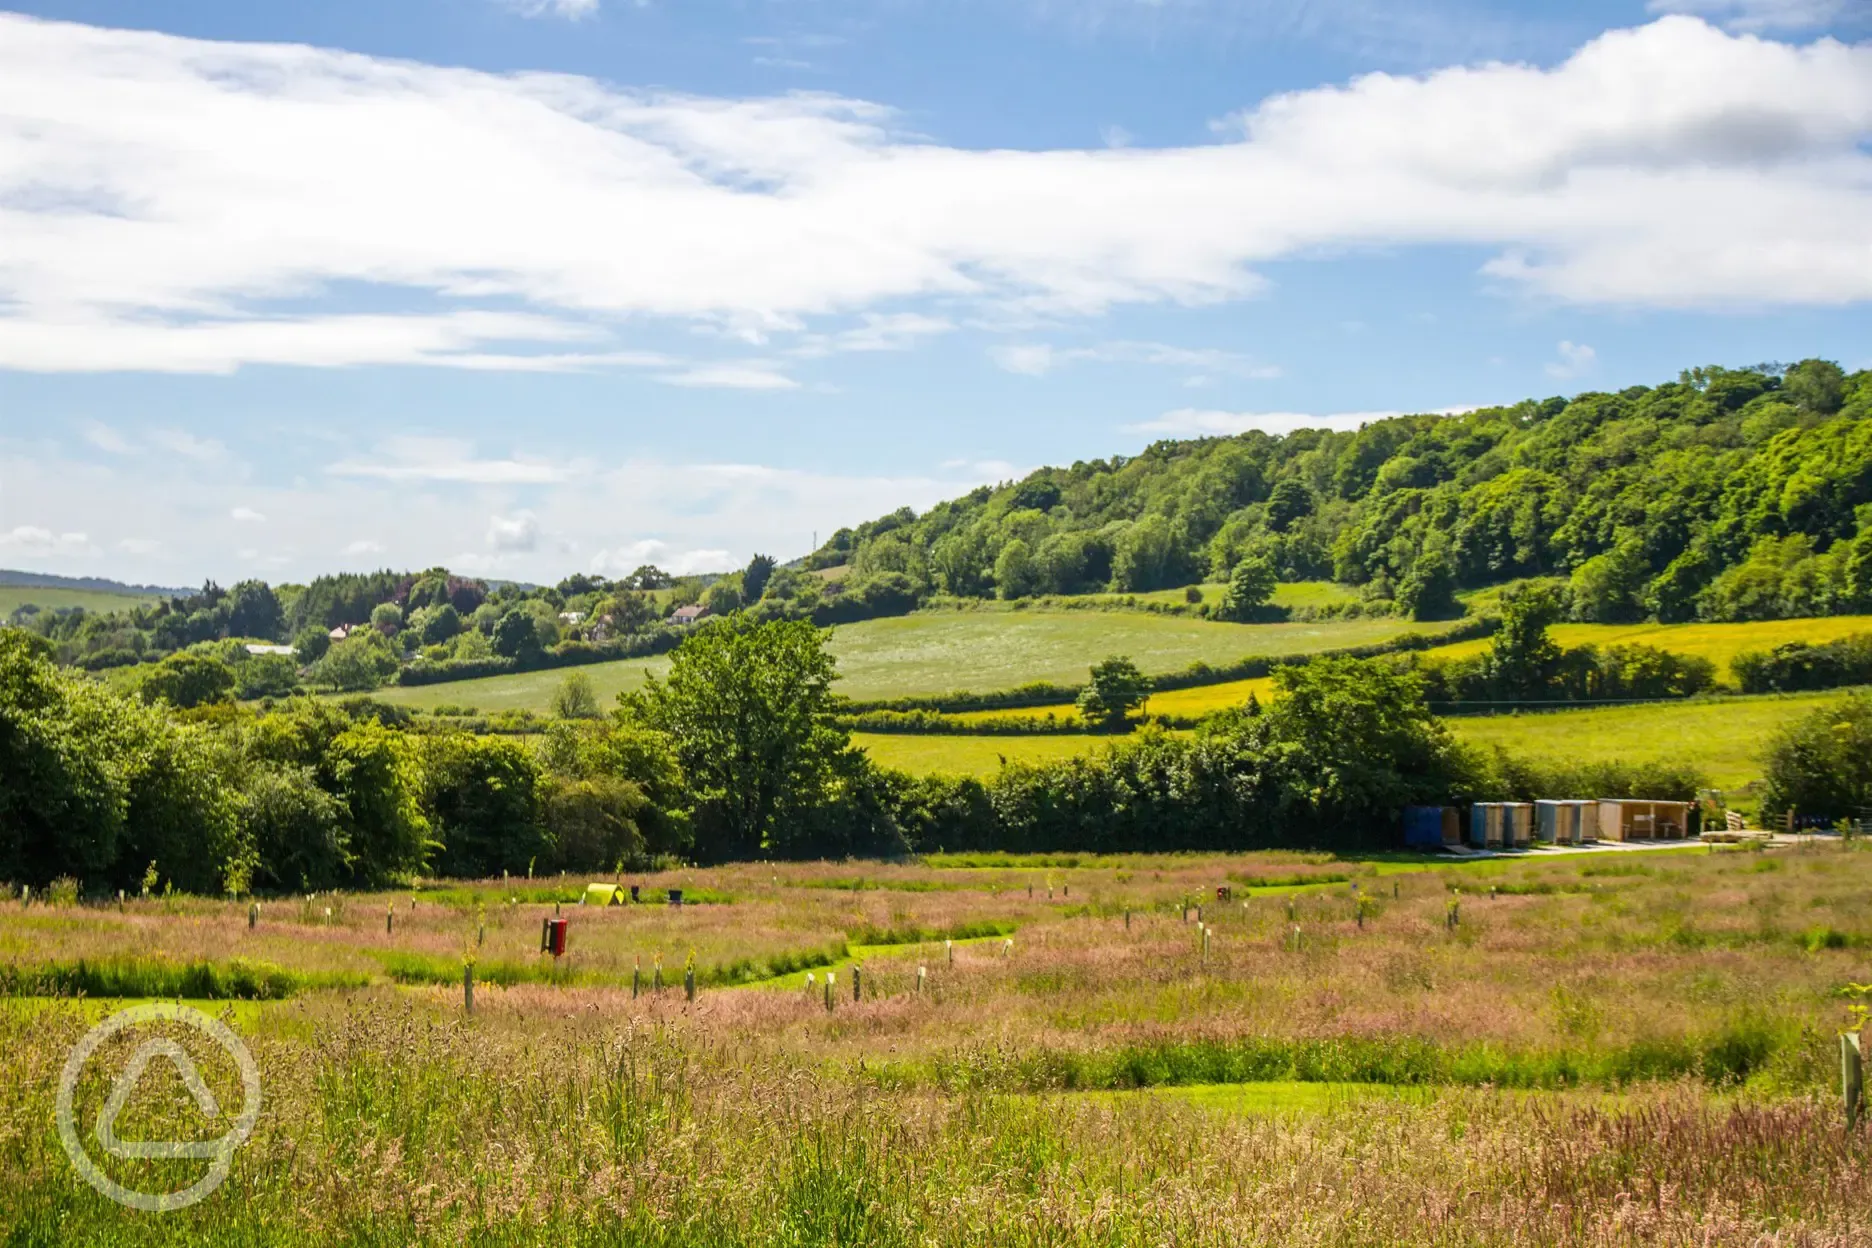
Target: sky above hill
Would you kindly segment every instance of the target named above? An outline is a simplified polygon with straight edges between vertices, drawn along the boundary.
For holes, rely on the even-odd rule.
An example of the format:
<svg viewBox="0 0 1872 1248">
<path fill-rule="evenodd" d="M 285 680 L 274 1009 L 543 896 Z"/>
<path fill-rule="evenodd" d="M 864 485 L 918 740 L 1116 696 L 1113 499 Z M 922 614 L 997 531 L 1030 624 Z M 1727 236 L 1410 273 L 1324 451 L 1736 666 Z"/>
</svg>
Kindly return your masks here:
<svg viewBox="0 0 1872 1248">
<path fill-rule="evenodd" d="M 1376 412 L 1435 411 L 1661 381 L 1689 365 L 1830 357 L 1853 369 L 1872 363 L 1872 0 L 333 0 L 291 5 L 211 0 L 67 0 L 0 11 L 0 566 L 175 584 L 444 563 L 463 572 L 540 580 L 655 562 L 677 571 L 725 570 L 757 550 L 792 558 L 837 527 L 1053 463 L 1133 453 L 1158 437 L 1357 424 Z"/>
</svg>

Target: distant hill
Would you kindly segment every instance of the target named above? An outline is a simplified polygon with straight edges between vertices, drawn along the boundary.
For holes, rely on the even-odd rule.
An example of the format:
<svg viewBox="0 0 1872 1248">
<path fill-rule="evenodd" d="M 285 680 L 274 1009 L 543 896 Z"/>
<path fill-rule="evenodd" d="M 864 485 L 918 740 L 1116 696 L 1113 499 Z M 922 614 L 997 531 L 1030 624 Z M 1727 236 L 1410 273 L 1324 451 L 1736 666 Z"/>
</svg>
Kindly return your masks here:
<svg viewBox="0 0 1872 1248">
<path fill-rule="evenodd" d="M 192 589 L 165 587 L 150 585 L 133 585 L 106 578 L 88 577 L 73 577 L 0 568 L 0 587 L 34 588 L 78 590 L 138 597 L 185 597 L 193 593 Z"/>
<path fill-rule="evenodd" d="M 1141 454 L 1037 470 L 1022 480 L 978 489 L 918 515 L 907 508 L 836 534 L 806 561 L 815 570 L 847 565 L 855 583 L 902 576 L 920 593 L 1009 598 L 1102 591 L 1143 592 L 1223 578 L 1244 558 L 1265 559 L 1284 581 L 1330 578 L 1409 611 L 1448 612 L 1452 593 L 1530 577 L 1568 577 L 1574 618 L 1598 622 L 1762 619 L 1872 611 L 1872 370 L 1849 375 L 1828 361 L 1809 359 L 1791 367 L 1697 368 L 1659 386 L 1536 400 L 1452 416 L 1416 415 L 1376 421 L 1353 433 L 1317 429 L 1154 443 Z"/>
</svg>

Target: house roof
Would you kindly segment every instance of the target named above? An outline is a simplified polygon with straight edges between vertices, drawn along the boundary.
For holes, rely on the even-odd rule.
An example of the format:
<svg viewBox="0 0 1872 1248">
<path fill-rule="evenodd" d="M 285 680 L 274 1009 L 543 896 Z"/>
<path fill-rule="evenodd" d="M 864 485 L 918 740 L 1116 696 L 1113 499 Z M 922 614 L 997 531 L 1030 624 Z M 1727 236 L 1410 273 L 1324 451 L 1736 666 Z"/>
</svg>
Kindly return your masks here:
<svg viewBox="0 0 1872 1248">
<path fill-rule="evenodd" d="M 692 622 L 708 613 L 708 608 L 700 604 L 694 604 L 682 607 L 673 612 L 671 618 L 679 622 L 687 623 Z"/>
</svg>

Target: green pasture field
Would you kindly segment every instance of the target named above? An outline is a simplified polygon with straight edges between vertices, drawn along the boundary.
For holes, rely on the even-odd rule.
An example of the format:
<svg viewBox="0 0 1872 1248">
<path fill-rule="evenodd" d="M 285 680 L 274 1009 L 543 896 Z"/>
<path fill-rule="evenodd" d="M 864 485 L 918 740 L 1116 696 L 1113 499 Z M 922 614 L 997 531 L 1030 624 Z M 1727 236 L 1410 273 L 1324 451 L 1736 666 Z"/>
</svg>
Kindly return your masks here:
<svg viewBox="0 0 1872 1248">
<path fill-rule="evenodd" d="M 1398 618 L 1245 625 L 1124 611 L 932 611 L 834 628 L 830 647 L 839 662 L 841 694 L 857 699 L 1008 689 L 1037 680 L 1071 685 L 1084 682 L 1090 665 L 1114 654 L 1128 656 L 1148 675 L 1178 671 L 1198 661 L 1221 665 L 1252 657 L 1300 654 L 1383 642 L 1424 627 Z"/>
<path fill-rule="evenodd" d="M 1180 670 L 1199 660 L 1221 665 L 1256 656 L 1296 654 L 1377 643 L 1426 627 L 1397 619 L 1330 620 L 1321 622 L 1238 625 L 1141 612 L 1012 610 L 934 611 L 834 627 L 828 644 L 840 670 L 839 694 L 861 700 L 967 691 L 989 692 L 1035 681 L 1082 683 L 1091 665 L 1114 654 L 1127 655 L 1149 674 Z M 582 671 L 592 680 L 602 705 L 669 667 L 667 655 L 426 686 L 384 688 L 373 696 L 400 705 L 423 708 L 452 704 L 490 712 L 514 709 L 548 710 L 553 693 L 570 670 Z"/>
<path fill-rule="evenodd" d="M 1761 777 L 1761 756 L 1767 740 L 1775 731 L 1816 707 L 1833 703 L 1845 696 L 1843 690 L 1787 695 L 1738 696 L 1574 710 L 1480 717 L 1457 717 L 1446 721 L 1459 737 L 1474 744 L 1499 745 L 1516 754 L 1554 762 L 1689 762 L 1702 769 L 1714 787 L 1736 792 Z"/>
<path fill-rule="evenodd" d="M 8 616 L 21 606 L 31 604 L 47 610 L 79 607 L 90 613 L 107 613 L 124 611 L 140 604 L 157 601 L 156 596 L 127 594 L 93 590 L 54 587 L 46 588 L 0 585 L 0 619 Z"/>
<path fill-rule="evenodd" d="M 57 907 L 0 900 L 0 983 L 50 983 L 63 971 L 243 959 L 303 988 L 282 1001 L 196 1001 L 238 1032 L 260 1075 L 263 1112 L 218 1189 L 187 1209 L 154 1215 L 111 1204 L 82 1183 L 51 1125 L 62 1069 L 86 1029 L 128 999 L 0 994 L 0 1241 L 12 1244 L 261 1244 L 881 1245 L 1226 1244 L 1555 1246 L 1861 1244 L 1872 1234 L 1872 1177 L 1864 1139 L 1841 1130 L 1838 1034 L 1872 942 L 1872 851 L 1822 841 L 1764 852 L 1602 852 L 1456 863 L 1404 854 L 934 855 L 927 862 L 749 863 L 626 878 L 654 890 L 682 885 L 707 904 L 578 907 L 584 879 L 418 883 L 408 892 L 266 899 L 251 930 L 244 901 L 186 898 Z M 159 1026 L 109 1039 L 77 1073 L 73 1115 L 93 1123 L 135 1046 L 159 1035 L 181 1043 L 222 1108 L 242 1103 L 237 1067 L 192 1033 Z M 124 1140 L 195 1140 L 219 1134 L 175 1077 L 145 1077 L 118 1118 Z M 181 1191 L 207 1161 L 115 1157 L 86 1148 L 111 1179 L 142 1192 Z M 537 952 L 556 895 L 571 936 L 565 964 Z M 478 983 L 470 1016 L 460 986 L 468 960 Z"/>
<path fill-rule="evenodd" d="M 370 694 L 374 699 L 415 709 L 429 710 L 446 705 L 471 707 L 484 714 L 518 709 L 548 714 L 554 693 L 572 672 L 584 673 L 591 682 L 601 707 L 609 709 L 618 694 L 640 688 L 648 675 L 663 675 L 669 668 L 669 656 L 650 657 L 417 686 L 387 686 Z"/>
</svg>

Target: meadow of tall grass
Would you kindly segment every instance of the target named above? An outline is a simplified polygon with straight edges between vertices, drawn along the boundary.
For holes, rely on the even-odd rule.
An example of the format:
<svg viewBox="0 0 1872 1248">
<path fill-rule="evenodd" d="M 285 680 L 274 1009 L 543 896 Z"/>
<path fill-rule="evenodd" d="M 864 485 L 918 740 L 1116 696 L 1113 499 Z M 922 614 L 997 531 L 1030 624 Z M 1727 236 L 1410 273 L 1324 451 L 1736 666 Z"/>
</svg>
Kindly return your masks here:
<svg viewBox="0 0 1872 1248">
<path fill-rule="evenodd" d="M 640 879 L 714 898 L 708 905 L 584 908 L 557 902 L 573 922 L 570 968 L 535 952 L 553 883 L 478 882 L 404 893 L 264 902 L 250 931 L 245 904 L 198 900 L 1 907 L 0 1243 L 1141 1244 L 1858 1244 L 1872 1241 L 1866 1132 L 1844 1132 L 1836 1089 L 1845 986 L 1870 979 L 1872 854 L 1825 844 L 1767 852 L 1630 851 L 1451 864 L 1411 858 L 1340 860 L 1324 855 L 938 856 L 924 863 L 747 864 Z M 50 1124 L 54 1085 L 68 1049 L 97 1015 L 72 965 L 231 967 L 236 958 L 289 977 L 274 998 L 231 1015 L 262 1069 L 266 1107 L 225 1188 L 192 1210 L 154 1216 L 118 1209 L 75 1180 Z M 153 1134 L 200 1126 L 180 1085 L 153 1085 L 134 1125 Z M 1295 1083 L 1328 1090 L 1305 1098 L 1183 1098 L 1172 1088 Z M 203 1162 L 111 1161 L 124 1180 L 189 1179 Z M 472 1019 L 461 1011 L 460 967 L 474 957 L 483 979 Z M 807 969 L 837 974 L 833 1008 L 801 984 Z M 103 1072 L 80 1087 L 81 1114 L 109 1092 Z M 703 984 L 692 1003 L 679 985 L 692 951 Z M 209 1065 L 209 1085 L 238 1099 L 232 1072 Z M 1397 1095 L 1341 1095 L 1344 1085 L 1391 1087 Z M 850 996 L 854 958 L 862 958 L 862 999 Z M 665 991 L 646 989 L 661 954 Z"/>
</svg>

